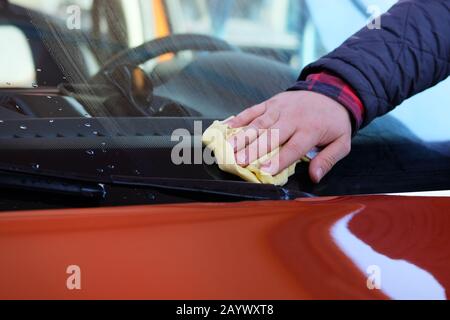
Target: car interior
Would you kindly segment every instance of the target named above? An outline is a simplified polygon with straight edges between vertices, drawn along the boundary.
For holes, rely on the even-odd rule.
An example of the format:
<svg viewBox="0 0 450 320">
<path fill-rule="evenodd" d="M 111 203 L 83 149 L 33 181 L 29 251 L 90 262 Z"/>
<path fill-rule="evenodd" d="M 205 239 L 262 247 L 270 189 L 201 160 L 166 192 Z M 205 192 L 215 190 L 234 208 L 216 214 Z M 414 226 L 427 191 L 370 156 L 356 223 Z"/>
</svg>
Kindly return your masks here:
<svg viewBox="0 0 450 320">
<path fill-rule="evenodd" d="M 175 165 L 170 160 L 171 150 L 177 142 L 170 139 L 174 129 L 183 128 L 194 134 L 195 121 L 201 120 L 204 131 L 214 120 L 227 118 L 288 88 L 297 78 L 298 70 L 269 57 L 247 52 L 219 38 L 202 34 L 174 34 L 148 41 L 137 47 L 128 48 L 125 33 L 121 32 L 120 5 L 116 9 L 115 20 L 108 16 L 104 1 L 94 1 L 91 32 L 83 30 L 68 30 L 62 21 L 41 12 L 0 0 L 0 34 L 9 35 L 1 38 L 27 44 L 37 74 L 35 80 L 23 79 L 23 87 L 3 86 L 0 90 L 0 140 L 1 150 L 0 169 L 50 176 L 63 176 L 86 181 L 108 182 L 111 175 L 207 181 L 236 181 L 236 178 L 222 172 L 213 165 Z M 390 115 L 377 120 L 355 137 L 352 152 L 349 157 L 337 165 L 333 172 L 318 185 L 313 185 L 308 176 L 308 164 L 301 164 L 284 189 L 320 196 L 444 190 L 450 189 L 450 144 L 448 140 L 436 143 L 428 143 L 421 140 L 408 128 Z M 150 61 L 156 61 L 156 66 L 149 72 L 144 65 Z M 87 66 L 102 62 L 94 74 Z M 160 58 L 168 54 L 173 56 L 169 61 Z M 116 1 L 108 1 L 110 6 L 118 5 Z M 11 68 L 31 68 L 23 65 Z M 110 32 L 104 32 L 104 23 Z"/>
</svg>

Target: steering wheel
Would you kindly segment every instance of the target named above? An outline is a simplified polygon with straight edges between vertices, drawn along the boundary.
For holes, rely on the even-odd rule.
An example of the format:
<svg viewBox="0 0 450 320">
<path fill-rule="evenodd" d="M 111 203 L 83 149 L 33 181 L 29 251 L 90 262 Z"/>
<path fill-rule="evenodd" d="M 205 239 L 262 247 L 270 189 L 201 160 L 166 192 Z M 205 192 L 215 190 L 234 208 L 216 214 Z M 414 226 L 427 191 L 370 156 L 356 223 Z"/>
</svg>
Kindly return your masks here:
<svg viewBox="0 0 450 320">
<path fill-rule="evenodd" d="M 148 61 L 168 53 L 176 53 L 187 50 L 192 51 L 237 51 L 237 49 L 221 39 L 205 35 L 191 34 L 179 34 L 177 35 L 172 35 L 147 42 L 138 47 L 126 50 L 118 54 L 104 64 L 101 70 L 88 81 L 92 84 L 104 84 L 109 85 L 117 89 L 120 95 L 121 103 L 125 99 L 128 103 L 129 107 L 127 113 L 131 115 L 138 116 L 165 114 L 163 109 L 174 110 L 178 110 L 178 114 L 186 114 L 186 110 L 179 104 L 166 98 L 153 96 L 153 84 L 148 75 L 138 66 Z M 160 104 L 154 108 L 151 104 Z M 117 104 L 113 102 L 108 105 Z M 160 106 L 165 104 L 166 108 Z"/>
<path fill-rule="evenodd" d="M 99 72 L 91 78 L 91 82 L 94 83 L 102 80 L 106 74 L 110 74 L 119 66 L 127 64 L 130 65 L 138 66 L 148 61 L 168 53 L 177 53 L 181 51 L 238 51 L 237 48 L 218 38 L 206 35 L 192 34 L 175 34 L 149 41 L 137 47 L 126 50 L 116 55 L 106 62 Z"/>
</svg>

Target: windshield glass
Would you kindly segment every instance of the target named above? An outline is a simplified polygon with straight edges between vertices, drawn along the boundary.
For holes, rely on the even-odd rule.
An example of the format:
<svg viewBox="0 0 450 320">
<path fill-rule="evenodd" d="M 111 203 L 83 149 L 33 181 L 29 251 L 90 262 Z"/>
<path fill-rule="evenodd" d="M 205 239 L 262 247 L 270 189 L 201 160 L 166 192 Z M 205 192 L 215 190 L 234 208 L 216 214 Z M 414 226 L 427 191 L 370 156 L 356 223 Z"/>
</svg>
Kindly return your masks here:
<svg viewBox="0 0 450 320">
<path fill-rule="evenodd" d="M 109 174 L 127 166 L 127 174 L 141 173 L 148 176 L 229 179 L 221 173 L 203 168 L 188 173 L 182 166 L 167 166 L 170 156 L 170 135 L 177 128 L 194 129 L 191 119 L 202 119 L 204 129 L 214 120 L 227 118 L 288 88 L 293 84 L 302 68 L 335 48 L 374 17 L 395 4 L 394 0 L 96 0 L 0 0 L 0 112 L 2 147 L 18 148 L 16 137 L 22 138 L 24 152 L 32 148 L 64 154 L 64 148 L 80 150 L 80 156 L 69 166 L 71 171 L 93 174 Z M 403 174 L 407 176 L 414 170 L 419 170 L 422 183 L 431 170 L 445 176 L 449 157 L 450 81 L 448 80 L 409 100 L 390 114 L 361 131 L 355 139 L 354 157 L 336 169 L 331 189 L 294 182 L 295 188 L 305 188 L 320 194 L 375 192 L 375 190 L 341 188 L 338 184 L 343 175 L 352 176 L 348 183 L 356 188 L 353 180 L 373 172 L 358 165 L 364 157 L 373 156 L 370 161 L 382 175 Z M 44 160 L 36 155 L 37 159 L 22 160 L 27 165 L 39 164 L 40 169 L 67 170 L 63 163 L 43 165 Z M 406 177 L 403 185 L 397 188 L 390 182 L 386 188 L 380 179 L 377 192 L 402 191 L 407 183 Z M 431 182 L 425 189 L 441 189 L 443 184 Z M 115 155 L 103 151 L 106 144 L 114 145 Z M 88 137 L 96 139 L 93 147 L 85 141 Z M 143 153 L 141 159 L 135 155 L 136 149 Z M 97 161 L 85 162 L 94 155 Z M 399 151 L 405 159 L 395 158 Z M 36 137 L 48 139 L 35 142 Z M 409 188 L 423 188 L 417 184 Z M 116 119 L 108 123 L 104 119 Z"/>
<path fill-rule="evenodd" d="M 86 70 L 82 71 L 92 75 L 110 58 L 122 49 L 135 47 L 147 41 L 175 33 L 193 33 L 208 34 L 225 40 L 246 50 L 274 57 L 297 68 L 314 59 L 326 52 L 311 16 L 307 1 L 291 0 L 268 1 L 264 0 L 143 0 L 118 1 L 88 0 L 12 0 L 8 2 L 30 9 L 27 13 L 34 18 L 31 23 L 38 28 L 43 38 L 57 31 L 63 43 L 54 43 L 55 38 L 48 38 L 45 46 L 53 48 L 54 54 L 58 54 L 57 50 L 71 48 L 68 41 L 77 41 L 78 52 L 65 52 L 70 55 L 82 55 Z M 33 48 L 26 42 L 31 40 L 22 23 L 10 20 L 10 24 L 4 22 L 0 31 L 10 45 L 2 53 L 2 61 L 10 61 L 1 65 L 2 77 L 0 86 L 11 86 L 30 87 L 38 81 L 38 72 L 46 73 L 53 71 L 40 68 L 32 56 Z M 64 65 L 69 61 L 61 61 Z"/>
</svg>

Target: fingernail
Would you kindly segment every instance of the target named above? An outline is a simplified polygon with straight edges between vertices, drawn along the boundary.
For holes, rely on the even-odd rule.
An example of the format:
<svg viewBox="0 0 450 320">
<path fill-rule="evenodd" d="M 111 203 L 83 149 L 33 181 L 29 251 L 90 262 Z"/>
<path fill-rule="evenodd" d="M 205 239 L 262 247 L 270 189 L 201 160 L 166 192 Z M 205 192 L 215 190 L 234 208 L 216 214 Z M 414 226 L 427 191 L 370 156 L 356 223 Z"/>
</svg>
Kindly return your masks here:
<svg viewBox="0 0 450 320">
<path fill-rule="evenodd" d="M 234 120 L 235 118 L 235 116 L 231 116 L 228 118 L 223 120 L 222 123 L 228 123 Z"/>
<path fill-rule="evenodd" d="M 233 119 L 231 119 L 229 120 L 224 122 L 225 124 L 232 128 L 234 128 L 234 124 Z"/>
<path fill-rule="evenodd" d="M 267 173 L 272 175 L 273 174 L 272 161 L 268 161 L 268 162 L 263 163 L 260 168 L 262 172 L 263 171 Z"/>
<path fill-rule="evenodd" d="M 231 146 L 234 151 L 236 151 L 236 145 L 234 137 L 233 137 L 231 138 L 230 138 L 227 140 L 228 142 Z"/>
<path fill-rule="evenodd" d="M 316 177 L 318 182 L 320 182 L 322 179 L 324 175 L 324 172 L 322 168 L 318 168 L 316 171 Z"/>
<path fill-rule="evenodd" d="M 240 165 L 244 165 L 246 162 L 246 155 L 242 153 L 238 154 L 236 154 L 236 162 Z"/>
</svg>

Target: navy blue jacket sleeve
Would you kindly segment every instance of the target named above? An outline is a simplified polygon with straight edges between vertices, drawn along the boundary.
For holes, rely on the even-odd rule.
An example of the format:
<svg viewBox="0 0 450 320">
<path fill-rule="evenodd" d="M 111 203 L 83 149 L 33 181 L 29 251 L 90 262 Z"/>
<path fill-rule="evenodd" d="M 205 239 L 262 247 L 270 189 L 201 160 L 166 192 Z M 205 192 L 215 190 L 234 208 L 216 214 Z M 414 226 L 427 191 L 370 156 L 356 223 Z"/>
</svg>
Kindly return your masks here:
<svg viewBox="0 0 450 320">
<path fill-rule="evenodd" d="M 364 126 L 371 122 L 375 118 L 385 114 L 400 104 L 406 99 L 435 85 L 449 76 L 450 72 L 450 0 L 403 0 L 394 5 L 388 12 L 381 17 L 381 29 L 371 29 L 365 27 L 332 52 L 305 68 L 300 76 L 299 80 L 305 80 L 308 75 L 325 70 L 337 75 L 353 87 L 364 104 L 365 109 Z"/>
</svg>

